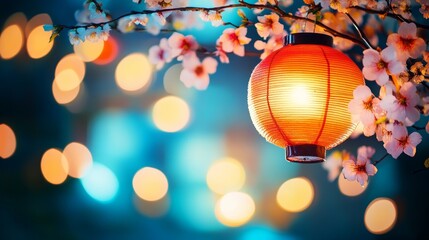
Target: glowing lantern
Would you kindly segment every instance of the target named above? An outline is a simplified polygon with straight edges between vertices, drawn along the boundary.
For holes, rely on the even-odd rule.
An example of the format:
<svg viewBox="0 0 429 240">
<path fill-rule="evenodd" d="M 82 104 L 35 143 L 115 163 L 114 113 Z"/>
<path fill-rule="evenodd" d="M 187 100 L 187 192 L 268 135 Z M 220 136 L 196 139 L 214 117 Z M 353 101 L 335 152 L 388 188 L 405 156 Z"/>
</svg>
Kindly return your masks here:
<svg viewBox="0 0 429 240">
<path fill-rule="evenodd" d="M 251 118 L 258 131 L 268 141 L 280 147 L 286 148 L 286 157 L 289 161 L 300 162 L 317 162 L 324 161 L 327 149 L 333 148 L 348 138 L 355 127 L 348 109 L 348 104 L 353 97 L 353 90 L 359 85 L 364 84 L 362 73 L 352 60 L 342 53 L 332 48 L 332 38 L 327 35 L 312 33 L 299 33 L 288 36 L 286 46 L 274 52 L 258 64 L 251 75 L 248 90 L 248 102 Z"/>
</svg>

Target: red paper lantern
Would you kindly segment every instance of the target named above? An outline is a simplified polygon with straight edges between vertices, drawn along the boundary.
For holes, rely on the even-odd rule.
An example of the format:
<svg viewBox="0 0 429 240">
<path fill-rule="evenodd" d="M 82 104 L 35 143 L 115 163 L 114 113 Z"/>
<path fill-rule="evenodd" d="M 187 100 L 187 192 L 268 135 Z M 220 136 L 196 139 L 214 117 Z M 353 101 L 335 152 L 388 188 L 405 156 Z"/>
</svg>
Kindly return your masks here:
<svg viewBox="0 0 429 240">
<path fill-rule="evenodd" d="M 248 89 L 248 104 L 251 117 L 254 125 L 261 135 L 269 142 L 286 149 L 286 157 L 289 161 L 302 162 L 317 162 L 324 161 L 327 149 L 333 148 L 347 139 L 355 127 L 348 109 L 348 104 L 353 97 L 353 90 L 359 85 L 364 84 L 362 72 L 351 59 L 341 52 L 332 47 L 332 37 L 323 34 L 311 33 L 296 33 L 288 36 L 287 45 L 271 54 L 256 66 L 250 78 Z"/>
</svg>

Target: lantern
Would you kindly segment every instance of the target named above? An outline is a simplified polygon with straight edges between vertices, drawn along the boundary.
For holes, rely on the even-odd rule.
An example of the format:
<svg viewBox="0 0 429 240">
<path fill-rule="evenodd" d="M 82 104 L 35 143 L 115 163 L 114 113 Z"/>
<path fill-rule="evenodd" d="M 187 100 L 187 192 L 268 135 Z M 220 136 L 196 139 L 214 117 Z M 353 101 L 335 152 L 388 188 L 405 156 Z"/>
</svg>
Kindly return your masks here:
<svg viewBox="0 0 429 240">
<path fill-rule="evenodd" d="M 332 48 L 333 38 L 325 34 L 310 33 L 297 33 L 288 36 L 286 46 L 272 53 L 257 65 L 251 75 L 248 88 L 248 103 L 251 119 L 258 132 L 269 142 L 286 149 L 286 159 L 295 162 L 320 162 L 325 160 L 326 150 L 334 147 L 346 140 L 352 132 L 356 124 L 352 122 L 351 115 L 348 110 L 348 104 L 353 97 L 353 92 L 356 86 L 364 84 L 362 72 L 351 59 L 341 52 Z"/>
</svg>

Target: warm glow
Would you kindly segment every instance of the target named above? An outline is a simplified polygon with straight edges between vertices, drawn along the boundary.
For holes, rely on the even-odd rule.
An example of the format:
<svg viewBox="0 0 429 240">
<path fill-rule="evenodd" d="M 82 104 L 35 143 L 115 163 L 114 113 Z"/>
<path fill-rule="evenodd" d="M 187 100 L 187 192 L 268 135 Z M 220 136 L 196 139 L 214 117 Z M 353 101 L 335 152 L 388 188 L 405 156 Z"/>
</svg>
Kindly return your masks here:
<svg viewBox="0 0 429 240">
<path fill-rule="evenodd" d="M 5 159 L 10 157 L 15 151 L 16 147 L 16 139 L 15 135 L 13 131 L 8 125 L 4 124 L 0 124 L 0 158 L 1 158 Z"/>
<path fill-rule="evenodd" d="M 90 152 L 87 147 L 80 143 L 74 142 L 72 142 L 66 146 L 63 152 L 63 153 L 66 158 L 68 162 L 69 168 L 69 176 L 76 178 L 80 178 L 84 176 L 92 165 L 93 159 L 92 161 L 92 156 Z"/>
<path fill-rule="evenodd" d="M 0 36 L 0 54 L 3 59 L 10 59 L 16 56 L 20 51 L 23 45 L 24 37 L 22 29 L 17 25 L 13 25 L 9 26 L 4 29 Z"/>
<path fill-rule="evenodd" d="M 75 54 L 79 56 L 82 60 L 86 62 L 90 62 L 96 60 L 101 54 L 103 50 L 104 46 L 104 40 L 100 40 L 96 42 L 86 41 L 82 42 L 84 43 L 76 44 L 73 46 Z"/>
<path fill-rule="evenodd" d="M 119 187 L 119 183 L 113 171 L 106 166 L 99 163 L 94 163 L 88 170 L 87 174 L 81 179 L 83 187 L 88 194 L 93 198 L 101 202 L 108 202 L 114 199 L 118 191 Z"/>
<path fill-rule="evenodd" d="M 119 63 L 116 68 L 115 75 L 116 82 L 119 87 L 125 91 L 130 92 L 140 91 L 149 86 L 151 80 L 152 70 L 152 66 L 145 55 L 138 53 L 133 53 L 123 58 Z"/>
<path fill-rule="evenodd" d="M 227 226 L 233 227 L 237 227 L 245 224 L 251 219 L 255 212 L 255 205 L 254 201 L 251 196 L 245 193 L 239 192 L 230 192 L 218 200 L 216 204 L 215 211 L 216 218 L 223 224 Z"/>
<path fill-rule="evenodd" d="M 282 184 L 278 190 L 277 195 L 277 203 L 285 210 L 291 212 L 300 212 L 308 208 L 312 202 L 314 197 L 314 189 L 312 184 L 309 179 L 303 178 L 295 178 L 288 180 Z"/>
<path fill-rule="evenodd" d="M 44 177 L 49 183 L 54 184 L 59 184 L 63 183 L 66 179 L 68 174 L 69 166 L 68 168 L 68 163 L 66 158 L 61 151 L 57 149 L 51 148 L 45 152 L 43 156 L 40 164 L 42 173 Z"/>
<path fill-rule="evenodd" d="M 118 45 L 115 39 L 111 36 L 109 36 L 109 37 L 104 43 L 103 51 L 102 52 L 98 58 L 94 61 L 95 64 L 104 65 L 111 63 L 117 56 L 119 51 Z"/>
<path fill-rule="evenodd" d="M 152 118 L 156 127 L 163 131 L 168 132 L 176 132 L 182 130 L 188 123 L 190 119 L 190 109 L 188 105 L 185 101 L 180 98 L 173 96 L 169 96 L 162 98 L 156 102 L 153 108 L 152 114 Z"/>
<path fill-rule="evenodd" d="M 216 193 L 221 194 L 225 194 L 229 192 L 236 191 L 240 190 L 243 186 L 245 182 L 246 176 L 244 168 L 240 162 L 234 159 L 230 158 L 224 158 L 213 163 L 209 169 L 207 174 L 206 181 L 210 189 Z"/>
<path fill-rule="evenodd" d="M 54 81 L 58 87 L 61 91 L 70 91 L 78 87 L 81 82 L 78 75 L 77 74 L 73 69 L 66 69 L 62 71 L 55 77 Z"/>
<path fill-rule="evenodd" d="M 315 101 L 312 99 L 312 95 L 305 86 L 302 86 L 298 85 L 294 87 L 290 96 L 288 96 L 289 98 L 287 101 L 288 103 L 302 107 L 310 107 L 312 102 Z"/>
<path fill-rule="evenodd" d="M 75 54 L 69 54 L 65 56 L 57 63 L 57 65 L 55 70 L 55 74 L 56 78 L 62 71 L 69 69 L 72 69 L 77 74 L 79 81 L 83 81 L 85 74 L 86 67 L 85 69 L 85 64 L 80 57 Z"/>
<path fill-rule="evenodd" d="M 393 200 L 386 198 L 377 198 L 370 203 L 367 208 L 365 212 L 364 222 L 366 227 L 371 233 L 376 234 L 382 234 L 386 233 L 391 230 L 394 226 L 396 222 L 397 216 L 397 211 L 396 206 Z"/>
<path fill-rule="evenodd" d="M 135 192 L 141 199 L 148 201 L 155 201 L 159 200 L 165 196 L 168 190 L 168 182 L 166 177 L 163 172 L 157 169 L 150 167 L 144 167 L 137 172 L 134 176 L 132 184 Z"/>
<path fill-rule="evenodd" d="M 52 33 L 51 31 L 48 32 L 43 30 L 43 25 L 40 25 L 32 30 L 27 39 L 27 50 L 30 57 L 34 59 L 38 59 L 43 57 L 49 53 L 53 46 L 54 41 L 49 41 L 50 37 Z"/>
<path fill-rule="evenodd" d="M 252 121 L 258 132 L 270 142 L 280 147 L 293 146 L 305 144 L 317 145 L 329 149 L 335 147 L 349 137 L 355 127 L 348 109 L 348 104 L 353 97 L 353 91 L 359 85 L 365 84 L 362 73 L 358 66 L 345 54 L 328 46 L 312 44 L 292 44 L 284 47 L 264 59 L 256 66 L 250 78 L 248 90 L 248 105 Z M 322 160 L 309 158 L 312 161 Z"/>
<path fill-rule="evenodd" d="M 78 95 L 80 90 L 80 86 L 79 85 L 75 88 L 69 91 L 62 91 L 58 86 L 56 81 L 53 81 L 52 88 L 53 95 L 57 103 L 62 104 L 67 104 L 73 101 Z"/>
<path fill-rule="evenodd" d="M 350 197 L 357 196 L 364 192 L 366 190 L 367 186 L 368 183 L 366 181 L 364 186 L 362 186 L 356 181 L 350 181 L 344 178 L 341 174 L 338 178 L 338 185 L 341 192 L 343 194 Z"/>
</svg>

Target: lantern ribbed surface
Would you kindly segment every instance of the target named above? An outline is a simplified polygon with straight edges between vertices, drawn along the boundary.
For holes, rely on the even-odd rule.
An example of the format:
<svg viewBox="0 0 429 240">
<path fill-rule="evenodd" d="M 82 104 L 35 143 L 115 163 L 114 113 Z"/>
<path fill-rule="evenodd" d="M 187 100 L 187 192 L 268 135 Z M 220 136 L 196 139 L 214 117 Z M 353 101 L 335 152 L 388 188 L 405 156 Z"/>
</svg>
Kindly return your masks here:
<svg viewBox="0 0 429 240">
<path fill-rule="evenodd" d="M 248 104 L 251 118 L 257 130 L 267 141 L 284 148 L 288 149 L 292 146 L 316 148 L 309 151 L 323 150 L 323 158 L 309 159 L 287 159 L 301 161 L 323 161 L 325 149 L 329 149 L 336 146 L 348 138 L 355 127 L 348 109 L 348 104 L 353 97 L 353 90 L 359 85 L 364 84 L 362 72 L 349 57 L 339 51 L 328 46 L 313 44 L 290 44 L 274 52 L 258 64 L 251 75 L 248 88 Z"/>
</svg>

